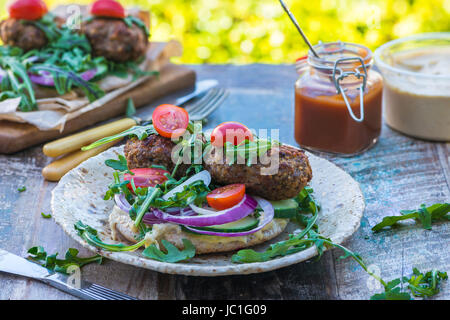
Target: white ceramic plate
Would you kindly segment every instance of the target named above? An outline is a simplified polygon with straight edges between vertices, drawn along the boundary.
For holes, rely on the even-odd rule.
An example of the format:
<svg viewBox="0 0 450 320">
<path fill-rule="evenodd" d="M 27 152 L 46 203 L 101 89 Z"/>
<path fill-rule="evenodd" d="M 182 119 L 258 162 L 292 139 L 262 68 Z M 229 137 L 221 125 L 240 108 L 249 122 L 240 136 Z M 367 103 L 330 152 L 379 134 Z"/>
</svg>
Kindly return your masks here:
<svg viewBox="0 0 450 320">
<path fill-rule="evenodd" d="M 55 221 L 60 224 L 66 233 L 77 241 L 83 246 L 108 258 L 117 261 L 165 273 L 201 276 L 213 276 L 258 273 L 272 270 L 291 265 L 311 258 L 318 254 L 315 247 L 290 255 L 263 262 L 243 264 L 236 264 L 231 262 L 231 256 L 235 252 L 216 254 L 199 255 L 186 262 L 176 263 L 167 263 L 148 259 L 142 256 L 139 250 L 132 252 L 111 252 L 99 249 L 88 244 L 78 236 L 73 225 L 79 220 L 97 230 L 101 239 L 106 242 L 115 243 L 111 240 L 108 217 L 114 205 L 113 201 L 104 201 L 103 197 L 112 178 L 112 169 L 104 165 L 105 159 L 116 159 L 118 154 L 123 154 L 123 146 L 110 149 L 84 162 L 76 168 L 67 173 L 60 181 L 53 191 L 51 204 Z M 365 206 L 363 196 L 357 182 L 348 174 L 330 162 L 308 153 L 313 175 L 310 185 L 314 190 L 314 195 L 321 206 L 318 222 L 320 233 L 332 239 L 336 243 L 340 244 L 352 235 L 359 227 Z M 284 232 L 275 238 L 262 244 L 252 247 L 256 250 L 263 250 L 273 243 L 286 239 L 288 234 L 299 227 L 291 222 Z"/>
</svg>

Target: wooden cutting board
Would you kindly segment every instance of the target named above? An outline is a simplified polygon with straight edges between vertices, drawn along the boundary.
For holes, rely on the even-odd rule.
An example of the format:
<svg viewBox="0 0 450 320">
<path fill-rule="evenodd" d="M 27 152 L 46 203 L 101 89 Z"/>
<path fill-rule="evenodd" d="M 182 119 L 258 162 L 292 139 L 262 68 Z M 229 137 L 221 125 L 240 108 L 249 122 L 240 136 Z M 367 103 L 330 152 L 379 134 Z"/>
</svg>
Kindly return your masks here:
<svg viewBox="0 0 450 320">
<path fill-rule="evenodd" d="M 128 98 L 132 98 L 136 108 L 144 106 L 157 99 L 175 91 L 195 86 L 196 76 L 194 71 L 186 67 L 178 65 L 168 64 L 160 70 L 159 77 L 153 78 L 137 87 L 127 92 L 103 106 L 85 113 L 74 119 L 68 121 L 62 133 L 58 130 L 42 131 L 29 124 L 24 124 L 7 121 L 0 121 L 0 154 L 10 154 L 38 144 L 59 138 L 101 121 L 103 121 L 125 113 Z"/>
</svg>

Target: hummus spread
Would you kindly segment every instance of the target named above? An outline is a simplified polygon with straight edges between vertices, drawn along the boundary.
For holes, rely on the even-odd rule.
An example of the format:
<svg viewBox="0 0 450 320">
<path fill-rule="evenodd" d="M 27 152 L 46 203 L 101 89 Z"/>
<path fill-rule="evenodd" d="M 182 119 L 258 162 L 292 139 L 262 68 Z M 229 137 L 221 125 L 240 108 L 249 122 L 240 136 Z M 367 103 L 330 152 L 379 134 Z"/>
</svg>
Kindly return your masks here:
<svg viewBox="0 0 450 320">
<path fill-rule="evenodd" d="M 385 110 L 385 118 L 388 125 L 397 130 L 412 136 L 425 139 L 441 141 L 450 141 L 450 47 L 429 47 L 400 52 L 390 57 L 390 65 L 399 70 L 397 74 L 390 74 L 396 71 L 390 71 L 386 78 L 383 97 L 383 103 Z"/>
</svg>

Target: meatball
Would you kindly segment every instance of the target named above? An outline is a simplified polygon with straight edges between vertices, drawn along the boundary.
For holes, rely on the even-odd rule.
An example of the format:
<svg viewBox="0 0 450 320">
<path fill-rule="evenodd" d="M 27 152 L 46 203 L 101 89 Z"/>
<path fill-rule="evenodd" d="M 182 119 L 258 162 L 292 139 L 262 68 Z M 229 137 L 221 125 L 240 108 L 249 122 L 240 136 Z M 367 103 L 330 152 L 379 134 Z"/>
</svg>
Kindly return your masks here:
<svg viewBox="0 0 450 320">
<path fill-rule="evenodd" d="M 43 47 L 47 44 L 48 40 L 45 34 L 42 30 L 35 26 L 22 21 L 17 19 L 9 18 L 0 23 L 0 36 L 4 44 L 19 47 L 26 51 L 34 49 L 39 49 Z"/>
<path fill-rule="evenodd" d="M 151 134 L 145 140 L 140 140 L 136 138 L 132 138 L 128 140 L 124 148 L 125 155 L 129 169 L 142 168 L 148 168 L 152 165 L 162 165 L 166 167 L 168 171 L 172 172 L 176 164 L 172 160 L 171 156 L 172 150 L 175 145 L 176 144 L 169 139 L 155 134 Z M 181 164 L 177 170 L 176 177 L 183 177 L 189 165 Z"/>
<path fill-rule="evenodd" d="M 226 163 L 225 155 L 212 151 L 209 158 L 205 162 L 205 169 L 209 171 L 214 182 L 223 185 L 238 183 L 243 183 L 246 187 L 246 193 L 257 195 L 269 200 L 281 200 L 295 197 L 307 184 L 312 179 L 312 171 L 307 157 L 304 151 L 285 145 L 273 146 L 267 153 L 266 160 L 253 163 L 249 166 L 246 164 L 234 164 L 230 165 Z M 273 156 L 272 164 L 268 161 Z"/>
<path fill-rule="evenodd" d="M 117 62 L 124 62 L 136 60 L 146 54 L 148 43 L 148 39 L 145 33 L 141 28 L 134 24 L 130 27 L 122 20 L 118 19 L 102 18 L 94 18 L 94 19 L 84 24 L 83 31 L 90 42 L 94 56 L 103 56 L 109 60 Z"/>
</svg>

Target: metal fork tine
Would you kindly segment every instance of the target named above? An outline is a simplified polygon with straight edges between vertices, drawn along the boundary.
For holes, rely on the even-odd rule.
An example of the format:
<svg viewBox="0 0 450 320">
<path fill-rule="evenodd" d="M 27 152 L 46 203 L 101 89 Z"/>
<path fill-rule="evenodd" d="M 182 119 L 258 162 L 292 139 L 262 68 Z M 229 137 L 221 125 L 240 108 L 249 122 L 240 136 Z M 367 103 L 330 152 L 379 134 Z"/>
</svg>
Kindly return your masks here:
<svg viewBox="0 0 450 320">
<path fill-rule="evenodd" d="M 79 291 L 86 295 L 87 295 L 93 299 L 94 300 L 107 300 L 106 298 L 101 296 L 96 293 L 90 292 L 89 290 L 85 289 L 79 289 Z"/>
<path fill-rule="evenodd" d="M 222 89 L 217 97 L 201 110 L 201 112 L 198 112 L 190 117 L 193 120 L 200 120 L 205 118 L 220 106 L 227 97 L 229 93 L 229 92 L 223 89 Z"/>
<path fill-rule="evenodd" d="M 187 110 L 191 115 L 193 114 L 197 114 L 198 112 L 198 110 L 202 109 L 204 106 L 210 104 L 213 99 L 217 96 L 217 90 L 213 89 L 211 89 L 207 96 L 203 99 L 193 107 L 189 110 Z"/>
<path fill-rule="evenodd" d="M 206 107 L 212 103 L 222 94 L 223 94 L 223 89 L 218 89 L 214 88 L 216 89 L 211 89 L 214 90 L 214 94 L 210 96 L 210 99 L 197 107 L 194 111 L 194 113 L 199 113 Z"/>
<path fill-rule="evenodd" d="M 205 118 L 210 114 L 216 110 L 223 102 L 227 97 L 228 96 L 228 92 L 225 92 L 220 98 L 215 101 L 215 103 L 210 106 L 210 108 L 204 110 L 204 111 L 200 116 L 200 118 Z"/>
<path fill-rule="evenodd" d="M 195 112 L 195 111 L 197 108 L 205 103 L 207 103 L 215 94 L 215 90 L 211 89 L 200 99 L 197 101 L 185 107 L 186 111 L 189 113 Z"/>
<path fill-rule="evenodd" d="M 137 299 L 127 295 L 117 292 L 111 290 L 107 288 L 94 284 L 92 284 L 92 285 L 86 288 L 81 289 L 84 293 L 89 295 L 98 300 L 137 300 Z"/>
<path fill-rule="evenodd" d="M 217 101 L 225 94 L 225 90 L 223 89 L 219 89 L 214 97 L 207 103 L 196 109 L 197 110 L 193 113 L 198 116 L 202 115 L 210 108 L 215 105 L 216 101 Z"/>
<path fill-rule="evenodd" d="M 106 288 L 96 284 L 94 284 L 90 287 L 97 289 L 96 290 L 100 292 L 109 294 L 111 296 L 115 297 L 119 299 L 126 300 L 138 300 L 138 299 L 120 292 L 114 291 L 110 289 Z"/>
<path fill-rule="evenodd" d="M 96 294 L 106 299 L 111 300 L 115 300 L 120 299 L 120 295 L 115 294 L 99 286 L 97 288 L 94 284 L 89 287 L 84 289 L 85 292 Z"/>
</svg>

